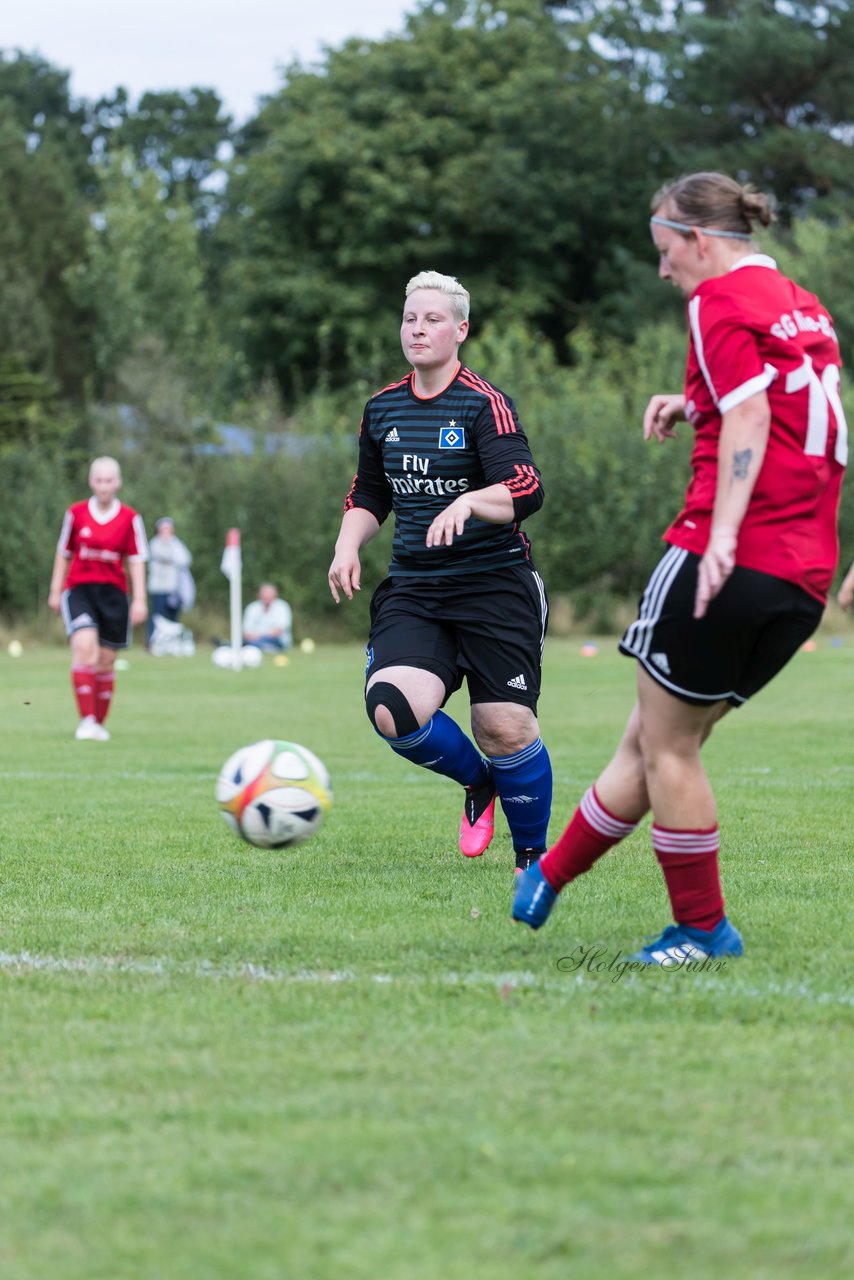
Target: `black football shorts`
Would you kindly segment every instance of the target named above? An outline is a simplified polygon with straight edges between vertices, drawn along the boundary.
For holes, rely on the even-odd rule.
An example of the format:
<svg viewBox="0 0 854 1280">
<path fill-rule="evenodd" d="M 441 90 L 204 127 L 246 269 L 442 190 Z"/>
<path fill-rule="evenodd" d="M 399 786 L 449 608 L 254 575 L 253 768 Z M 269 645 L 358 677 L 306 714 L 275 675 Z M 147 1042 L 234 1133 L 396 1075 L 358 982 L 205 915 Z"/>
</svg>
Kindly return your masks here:
<svg viewBox="0 0 854 1280">
<path fill-rule="evenodd" d="M 535 711 L 540 691 L 543 649 L 548 617 L 548 599 L 542 579 L 533 568 L 515 565 L 505 570 L 451 575 L 388 577 L 379 585 L 371 601 L 371 627 L 367 650 L 366 679 L 386 667 L 404 665 L 432 671 L 446 684 L 446 698 L 467 680 L 470 703 L 509 702 L 525 705 Z"/>
<path fill-rule="evenodd" d="M 61 610 L 67 636 L 86 628 L 96 628 L 100 645 L 106 648 L 119 649 L 127 647 L 130 642 L 129 601 L 125 592 L 115 585 L 99 583 L 76 586 L 63 592 L 61 602 Z"/>
<path fill-rule="evenodd" d="M 619 645 L 621 653 L 636 658 L 658 683 L 682 700 L 695 705 L 706 705 L 722 700 L 738 707 L 770 681 L 813 633 L 821 620 L 824 606 L 798 586 L 774 576 L 737 565 L 701 620 L 694 619 L 693 612 L 700 555 L 671 546 L 654 570 L 641 598 L 638 619 L 628 627 Z"/>
</svg>

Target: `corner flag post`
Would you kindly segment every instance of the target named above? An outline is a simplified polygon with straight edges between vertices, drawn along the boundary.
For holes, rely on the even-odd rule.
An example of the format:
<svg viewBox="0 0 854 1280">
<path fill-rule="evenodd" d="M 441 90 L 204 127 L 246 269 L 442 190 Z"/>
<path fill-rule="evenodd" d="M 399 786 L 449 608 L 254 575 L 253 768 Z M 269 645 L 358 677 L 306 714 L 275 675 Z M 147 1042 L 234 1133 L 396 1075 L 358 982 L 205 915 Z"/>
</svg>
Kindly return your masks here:
<svg viewBox="0 0 854 1280">
<path fill-rule="evenodd" d="M 238 670 L 242 667 L 241 651 L 242 647 L 242 564 L 240 531 L 237 527 L 228 530 L 221 563 L 221 570 L 229 580 L 230 588 L 230 637 L 233 669 Z"/>
</svg>

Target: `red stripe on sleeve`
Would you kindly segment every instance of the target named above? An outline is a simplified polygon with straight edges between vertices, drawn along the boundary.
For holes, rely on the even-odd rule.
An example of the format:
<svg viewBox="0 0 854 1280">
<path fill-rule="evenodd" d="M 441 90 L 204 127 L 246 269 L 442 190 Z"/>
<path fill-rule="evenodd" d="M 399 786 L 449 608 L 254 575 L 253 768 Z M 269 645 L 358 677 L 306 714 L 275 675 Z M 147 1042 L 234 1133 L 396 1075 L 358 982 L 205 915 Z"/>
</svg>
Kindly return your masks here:
<svg viewBox="0 0 854 1280">
<path fill-rule="evenodd" d="M 516 427 L 512 413 L 505 399 L 496 389 L 473 373 L 466 367 L 460 374 L 460 381 L 466 385 L 486 396 L 490 404 L 496 424 L 498 434 L 508 434 L 516 431 Z"/>
<path fill-rule="evenodd" d="M 515 476 L 503 482 L 513 496 L 522 496 L 534 493 L 540 488 L 540 480 L 533 467 L 526 465 L 515 465 Z"/>
</svg>

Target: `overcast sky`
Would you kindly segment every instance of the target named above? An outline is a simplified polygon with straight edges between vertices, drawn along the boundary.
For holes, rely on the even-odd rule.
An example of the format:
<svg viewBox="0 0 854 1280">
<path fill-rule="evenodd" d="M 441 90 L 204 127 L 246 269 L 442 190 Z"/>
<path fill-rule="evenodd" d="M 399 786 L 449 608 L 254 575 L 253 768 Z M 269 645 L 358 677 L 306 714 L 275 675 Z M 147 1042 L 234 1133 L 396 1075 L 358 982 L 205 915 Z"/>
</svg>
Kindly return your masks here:
<svg viewBox="0 0 854 1280">
<path fill-rule="evenodd" d="M 281 82 L 276 69 L 293 61 L 315 62 L 323 45 L 338 47 L 353 34 L 375 40 L 402 30 L 406 14 L 417 9 L 417 0 L 5 0 L 0 25 L 0 48 L 38 52 L 51 63 L 69 72 L 72 95 L 93 99 L 124 85 L 134 100 L 147 89 L 215 87 L 238 124 L 255 113 L 258 96 L 275 91 Z"/>
</svg>

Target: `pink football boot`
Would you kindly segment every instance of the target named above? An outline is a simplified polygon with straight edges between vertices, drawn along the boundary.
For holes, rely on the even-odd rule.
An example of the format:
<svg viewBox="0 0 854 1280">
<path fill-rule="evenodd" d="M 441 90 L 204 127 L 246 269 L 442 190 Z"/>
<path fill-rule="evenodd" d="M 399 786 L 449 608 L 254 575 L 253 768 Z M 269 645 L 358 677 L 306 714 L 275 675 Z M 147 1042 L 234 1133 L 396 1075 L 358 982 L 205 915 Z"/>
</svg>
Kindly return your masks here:
<svg viewBox="0 0 854 1280">
<path fill-rule="evenodd" d="M 496 793 L 491 777 L 484 784 L 465 788 L 465 799 L 459 834 L 459 848 L 466 857 L 477 857 L 482 855 L 492 840 L 494 831 Z"/>
</svg>

